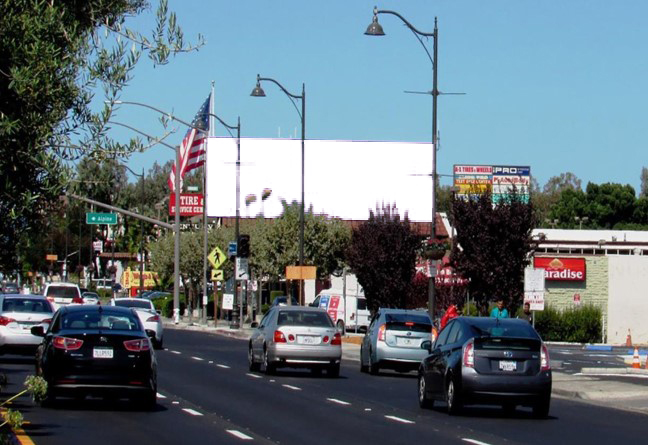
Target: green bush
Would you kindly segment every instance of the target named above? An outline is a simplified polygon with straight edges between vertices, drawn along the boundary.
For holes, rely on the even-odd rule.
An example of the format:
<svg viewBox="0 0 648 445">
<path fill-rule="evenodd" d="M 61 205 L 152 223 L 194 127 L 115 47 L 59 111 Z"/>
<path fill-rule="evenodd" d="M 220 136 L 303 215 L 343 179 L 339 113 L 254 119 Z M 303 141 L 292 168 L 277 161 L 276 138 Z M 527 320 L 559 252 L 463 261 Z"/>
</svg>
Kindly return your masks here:
<svg viewBox="0 0 648 445">
<path fill-rule="evenodd" d="M 547 341 L 562 341 L 584 343 L 591 343 L 600 341 L 601 337 L 601 324 L 602 312 L 600 308 L 592 305 L 586 305 L 579 307 L 569 308 L 561 312 L 547 305 L 544 311 L 539 311 L 535 313 L 535 327 L 543 339 Z"/>
<path fill-rule="evenodd" d="M 479 316 L 479 314 L 478 309 L 474 303 L 470 302 L 470 303 L 464 305 L 462 309 L 462 315 L 467 316 Z"/>
<path fill-rule="evenodd" d="M 279 296 L 283 296 L 287 294 L 284 291 L 280 290 L 272 290 L 274 291 L 270 291 L 270 304 L 274 301 L 275 297 Z"/>
<path fill-rule="evenodd" d="M 173 308 L 174 304 L 173 299 L 174 298 L 170 297 L 164 300 L 164 304 L 162 310 L 162 314 L 164 317 L 171 318 L 173 317 Z M 180 301 L 180 316 L 184 315 L 186 306 L 184 302 Z"/>
<path fill-rule="evenodd" d="M 270 309 L 271 305 L 266 303 L 267 304 L 263 304 L 261 308 L 261 314 L 265 314 Z"/>
</svg>

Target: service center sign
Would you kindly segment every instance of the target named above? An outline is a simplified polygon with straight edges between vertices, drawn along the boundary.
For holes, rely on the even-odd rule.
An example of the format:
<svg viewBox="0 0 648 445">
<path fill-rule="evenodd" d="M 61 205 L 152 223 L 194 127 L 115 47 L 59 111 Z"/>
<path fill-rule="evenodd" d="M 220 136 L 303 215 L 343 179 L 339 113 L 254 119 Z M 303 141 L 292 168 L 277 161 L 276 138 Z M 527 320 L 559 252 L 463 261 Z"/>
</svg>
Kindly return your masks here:
<svg viewBox="0 0 648 445">
<path fill-rule="evenodd" d="M 545 269 L 545 280 L 552 281 L 585 281 L 586 277 L 586 264 L 584 258 L 569 258 L 547 257 L 534 257 L 534 267 Z"/>
<path fill-rule="evenodd" d="M 182 193 L 180 196 L 180 216 L 194 216 L 203 214 L 203 206 L 204 202 L 203 195 L 201 194 Z M 175 192 L 170 195 L 169 216 L 175 216 Z"/>
</svg>

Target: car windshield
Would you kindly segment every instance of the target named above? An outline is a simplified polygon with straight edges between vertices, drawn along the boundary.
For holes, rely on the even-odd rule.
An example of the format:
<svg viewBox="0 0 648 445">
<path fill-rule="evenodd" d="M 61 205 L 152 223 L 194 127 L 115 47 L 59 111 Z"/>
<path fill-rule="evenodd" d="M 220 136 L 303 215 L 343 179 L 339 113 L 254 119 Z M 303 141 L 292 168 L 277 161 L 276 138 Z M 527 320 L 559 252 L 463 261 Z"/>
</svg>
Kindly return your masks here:
<svg viewBox="0 0 648 445">
<path fill-rule="evenodd" d="M 44 300 L 25 299 L 14 298 L 10 299 L 4 299 L 2 306 L 2 312 L 15 312 L 38 313 L 52 313 L 53 311 L 51 306 L 48 301 Z"/>
<path fill-rule="evenodd" d="M 313 311 L 283 311 L 278 313 L 278 326 L 300 326 L 323 327 L 333 327 L 333 324 L 329 316 L 325 312 Z"/>
<path fill-rule="evenodd" d="M 74 298 L 79 296 L 78 290 L 74 287 L 62 286 L 50 286 L 47 290 L 46 296 L 51 297 L 61 297 Z"/>
<path fill-rule="evenodd" d="M 431 323 L 429 317 L 423 314 L 399 313 L 387 313 L 385 316 L 385 320 L 387 324 L 387 328 L 390 330 L 408 330 L 419 332 L 430 332 L 431 328 Z"/>
<path fill-rule="evenodd" d="M 139 324 L 137 320 L 129 314 L 112 314 L 108 312 L 75 312 L 70 313 L 63 317 L 62 322 L 62 328 L 76 330 L 92 329 L 113 330 L 120 330 L 135 331 L 140 330 Z"/>
<path fill-rule="evenodd" d="M 127 307 L 140 308 L 151 309 L 151 305 L 150 301 L 146 300 L 130 299 L 125 300 L 115 300 L 115 306 Z"/>
</svg>

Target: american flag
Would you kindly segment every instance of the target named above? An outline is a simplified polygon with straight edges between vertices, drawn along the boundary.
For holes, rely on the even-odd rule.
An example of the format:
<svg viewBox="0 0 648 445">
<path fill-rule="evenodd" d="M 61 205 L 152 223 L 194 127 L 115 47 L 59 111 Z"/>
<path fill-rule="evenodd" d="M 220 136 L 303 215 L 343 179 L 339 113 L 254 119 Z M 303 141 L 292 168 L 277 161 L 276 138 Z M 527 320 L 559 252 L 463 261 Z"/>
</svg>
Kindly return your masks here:
<svg viewBox="0 0 648 445">
<path fill-rule="evenodd" d="M 180 190 L 182 190 L 182 181 L 187 172 L 204 165 L 209 129 L 209 120 L 210 94 L 198 111 L 192 122 L 192 126 L 185 135 L 180 148 Z M 175 176 L 177 167 L 174 162 L 168 181 L 171 191 L 175 191 Z"/>
</svg>

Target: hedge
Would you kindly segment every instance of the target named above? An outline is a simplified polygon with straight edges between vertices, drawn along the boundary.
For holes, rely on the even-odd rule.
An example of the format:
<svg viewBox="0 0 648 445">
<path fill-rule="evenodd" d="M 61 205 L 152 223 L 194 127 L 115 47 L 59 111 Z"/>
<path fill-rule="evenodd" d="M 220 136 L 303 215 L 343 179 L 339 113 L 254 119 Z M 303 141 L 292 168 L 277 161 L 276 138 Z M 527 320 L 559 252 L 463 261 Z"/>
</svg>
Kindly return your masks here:
<svg viewBox="0 0 648 445">
<path fill-rule="evenodd" d="M 562 341 L 584 343 L 592 343 L 601 341 L 602 317 L 602 312 L 600 308 L 592 305 L 586 305 L 570 308 L 560 311 L 546 304 L 544 311 L 539 311 L 535 312 L 535 327 L 538 332 L 545 341 Z"/>
</svg>

